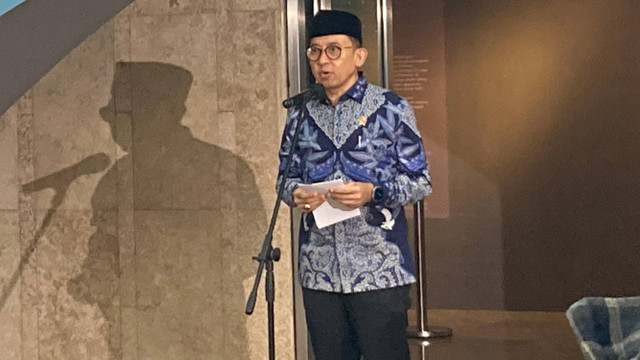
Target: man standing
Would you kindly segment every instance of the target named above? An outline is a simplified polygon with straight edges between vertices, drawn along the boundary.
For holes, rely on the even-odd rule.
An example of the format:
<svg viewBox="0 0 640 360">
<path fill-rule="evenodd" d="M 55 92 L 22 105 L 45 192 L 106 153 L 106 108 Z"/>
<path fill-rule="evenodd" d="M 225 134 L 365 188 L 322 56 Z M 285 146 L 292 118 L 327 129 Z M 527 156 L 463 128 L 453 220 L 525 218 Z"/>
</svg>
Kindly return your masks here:
<svg viewBox="0 0 640 360">
<path fill-rule="evenodd" d="M 351 360 L 409 360 L 409 351 L 405 333 L 409 303 L 409 285 L 415 282 L 415 269 L 407 238 L 407 224 L 402 205 L 420 200 L 432 191 L 424 150 L 412 109 L 407 101 L 390 91 L 368 83 L 359 70 L 367 58 L 367 50 L 362 47 L 361 22 L 355 15 L 340 11 L 321 11 L 311 20 L 309 45 L 307 56 L 315 79 L 325 87 L 328 100 L 312 100 L 304 107 L 291 110 L 284 131 L 280 153 L 280 183 L 288 154 L 293 150 L 294 156 L 291 169 L 285 181 L 284 201 L 303 213 L 300 235 L 299 269 L 308 327 L 316 360 L 346 359 Z M 315 224 L 313 213 L 329 197 L 349 208 L 361 208 L 361 215 L 320 229 Z M 347 185 L 326 194 L 308 193 L 297 185 L 343 178 Z M 296 118 L 301 110 L 305 114 L 298 143 L 292 149 L 291 142 L 295 129 Z"/>
</svg>

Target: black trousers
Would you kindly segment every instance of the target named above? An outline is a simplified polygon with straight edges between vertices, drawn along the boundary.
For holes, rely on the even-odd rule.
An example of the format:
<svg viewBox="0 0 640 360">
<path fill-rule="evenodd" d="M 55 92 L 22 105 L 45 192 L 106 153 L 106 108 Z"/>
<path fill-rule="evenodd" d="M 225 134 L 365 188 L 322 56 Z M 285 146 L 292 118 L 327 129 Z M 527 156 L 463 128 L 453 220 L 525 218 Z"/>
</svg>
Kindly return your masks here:
<svg viewBox="0 0 640 360">
<path fill-rule="evenodd" d="M 303 295 L 307 324 L 316 360 L 360 360 L 362 355 L 364 360 L 410 360 L 409 349 L 406 336 L 407 318 L 407 311 L 410 305 L 409 285 L 387 289 L 350 294 L 335 293 L 303 289 Z"/>
</svg>

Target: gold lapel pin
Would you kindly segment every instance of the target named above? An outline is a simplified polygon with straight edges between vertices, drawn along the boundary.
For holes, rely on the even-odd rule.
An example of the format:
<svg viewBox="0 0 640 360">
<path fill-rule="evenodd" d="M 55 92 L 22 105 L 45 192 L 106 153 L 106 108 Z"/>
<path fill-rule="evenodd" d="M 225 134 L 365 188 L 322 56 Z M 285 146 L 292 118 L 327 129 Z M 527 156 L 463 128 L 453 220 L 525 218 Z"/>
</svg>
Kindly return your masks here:
<svg viewBox="0 0 640 360">
<path fill-rule="evenodd" d="M 366 122 L 367 122 L 367 118 L 363 115 L 362 115 L 358 118 L 358 122 L 361 126 L 365 126 Z"/>
</svg>

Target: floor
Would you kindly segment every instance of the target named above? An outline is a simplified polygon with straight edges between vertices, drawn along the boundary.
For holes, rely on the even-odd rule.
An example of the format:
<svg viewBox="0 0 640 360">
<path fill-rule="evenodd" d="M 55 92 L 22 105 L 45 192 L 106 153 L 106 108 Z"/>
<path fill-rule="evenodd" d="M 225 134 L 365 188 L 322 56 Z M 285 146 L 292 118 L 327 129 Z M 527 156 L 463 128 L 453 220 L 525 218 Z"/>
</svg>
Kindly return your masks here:
<svg viewBox="0 0 640 360">
<path fill-rule="evenodd" d="M 564 313 L 546 312 L 479 311 L 451 310 L 428 310 L 428 322 L 430 326 L 447 327 L 453 329 L 453 336 L 446 338 L 434 338 L 425 340 L 411 339 L 411 360 L 460 360 L 464 359 L 479 360 L 501 360 L 506 359 L 529 360 L 584 360 Z M 410 313 L 408 319 L 415 319 L 415 315 Z"/>
</svg>

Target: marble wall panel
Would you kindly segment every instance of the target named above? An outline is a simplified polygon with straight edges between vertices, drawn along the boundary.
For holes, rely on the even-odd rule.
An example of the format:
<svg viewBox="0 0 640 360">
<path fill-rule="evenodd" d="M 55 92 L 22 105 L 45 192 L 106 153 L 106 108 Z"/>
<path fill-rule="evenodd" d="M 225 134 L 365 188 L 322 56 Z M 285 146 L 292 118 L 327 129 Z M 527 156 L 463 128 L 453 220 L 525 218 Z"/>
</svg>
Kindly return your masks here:
<svg viewBox="0 0 640 360">
<path fill-rule="evenodd" d="M 216 51 L 217 69 L 218 93 L 218 107 L 220 112 L 233 112 L 236 108 L 237 93 L 234 87 L 234 81 L 236 69 L 236 50 L 233 35 L 237 30 L 237 23 L 235 14 L 232 10 L 230 0 L 221 0 L 216 2 L 216 22 L 217 26 L 216 43 L 217 53 Z"/>
<path fill-rule="evenodd" d="M 276 48 L 277 38 L 273 30 L 276 26 L 276 17 L 273 11 L 257 11 L 255 12 L 241 12 L 236 14 L 237 30 L 233 38 L 236 51 L 235 59 L 237 70 L 235 76 L 235 82 L 238 105 L 238 111 L 244 114 L 251 114 L 257 116 L 266 116 L 278 114 L 280 101 L 276 85 L 280 79 L 279 75 L 281 64 L 278 57 L 278 52 Z M 248 122 L 242 130 L 256 130 L 256 126 L 262 125 L 272 127 L 278 121 L 270 119 L 252 119 L 252 121 L 237 119 Z M 264 136 L 269 134 L 254 132 Z"/>
<path fill-rule="evenodd" d="M 0 210 L 0 347 L 2 354 L 2 359 L 11 360 L 22 360 L 21 325 L 21 294 L 20 269 L 21 251 L 19 239 L 18 214 L 17 210 Z"/>
<path fill-rule="evenodd" d="M 280 79 L 280 72 L 284 70 L 284 66 L 278 56 L 277 41 L 278 36 L 274 30 L 278 27 L 277 15 L 271 11 L 257 11 L 236 13 L 238 28 L 244 30 L 235 32 L 234 39 L 236 54 L 237 71 L 235 77 L 235 85 L 237 96 L 236 134 L 237 150 L 238 154 L 249 161 L 256 171 L 257 181 L 261 189 L 273 189 L 275 176 L 277 169 L 277 154 L 281 133 L 277 125 L 285 113 L 279 107 L 281 94 L 276 86 Z M 273 194 L 273 191 L 268 191 L 264 194 Z"/>
<path fill-rule="evenodd" d="M 278 221 L 273 237 L 273 246 L 280 248 L 282 253 L 280 261 L 274 264 L 274 272 L 276 293 L 275 306 L 275 329 L 276 335 L 275 342 L 277 359 L 295 359 L 294 344 L 293 311 L 291 255 L 291 243 L 289 225 L 288 207 L 284 206 L 280 210 Z M 264 275 L 263 277 L 256 307 L 256 313 L 247 319 L 245 324 L 247 332 L 252 340 L 249 345 L 250 359 L 263 359 L 268 350 L 266 304 L 264 292 Z M 253 278 L 245 280 L 245 291 L 248 297 Z"/>
<path fill-rule="evenodd" d="M 215 123 L 217 111 L 216 60 L 216 18 L 215 14 L 204 13 L 179 16 L 144 16 L 131 18 L 131 61 L 156 61 L 172 64 L 183 68 L 192 74 L 193 80 L 186 104 L 186 112 L 181 120 L 182 124 L 191 129 L 193 136 L 204 141 L 214 144 L 218 141 Z"/>
<path fill-rule="evenodd" d="M 98 179 L 107 166 L 115 157 L 115 148 L 109 127 L 101 117 L 99 111 L 109 100 L 109 85 L 112 79 L 113 69 L 113 23 L 107 23 L 75 49 L 38 82 L 33 89 L 34 107 L 34 127 L 35 179 L 54 174 L 51 178 L 42 179 L 40 184 L 51 190 L 36 193 L 37 208 L 49 209 L 57 199 L 53 198 L 65 192 L 60 209 L 86 209 L 90 207 L 90 200 Z M 103 153 L 109 158 L 105 161 L 103 157 L 89 158 L 89 156 Z M 76 168 L 67 168 L 78 164 Z M 115 189 L 115 183 L 111 188 Z"/>
<path fill-rule="evenodd" d="M 132 132 L 133 106 L 132 87 L 130 83 L 125 83 L 124 87 L 114 88 L 119 75 L 114 70 L 114 82 L 111 89 L 113 105 L 111 109 L 116 126 L 112 131 L 115 140 L 119 145 L 117 150 L 118 159 L 106 176 L 116 177 L 117 188 L 118 240 L 119 249 L 120 283 L 119 291 L 121 331 L 120 335 L 122 360 L 138 360 L 138 346 L 136 306 L 137 287 L 136 282 L 136 254 L 134 220 L 134 206 Z M 131 18 L 135 6 L 135 2 L 114 18 L 114 45 L 116 62 L 129 61 L 131 57 Z M 96 193 L 110 194 L 110 190 L 102 191 L 97 187 Z M 104 184 L 111 184 L 109 180 Z"/>
<path fill-rule="evenodd" d="M 17 131 L 17 119 L 18 115 L 16 106 L 13 106 L 4 114 L 0 116 L 0 154 L 3 154 L 0 157 L 0 181 L 0 210 L 17 210 L 18 206 L 18 189 L 17 168 L 18 160 Z"/>
<path fill-rule="evenodd" d="M 281 0 L 232 0 L 232 6 L 234 10 L 239 11 L 247 11 L 270 10 L 280 10 L 284 6 Z"/>
<path fill-rule="evenodd" d="M 139 359 L 138 344 L 138 325 L 136 311 L 135 307 L 122 306 L 121 309 L 122 335 L 121 339 L 122 349 L 122 360 L 135 360 Z"/>
<path fill-rule="evenodd" d="M 21 269 L 19 273 L 21 308 L 21 326 L 20 331 L 23 359 L 36 359 L 38 355 L 38 306 L 40 299 L 38 289 L 36 255 L 35 251 L 36 239 L 36 221 L 34 199 L 30 192 L 20 191 L 18 195 L 19 217 L 19 238 L 22 257 L 20 261 Z M 18 115 L 18 165 L 17 173 L 18 183 L 25 184 L 34 180 L 33 122 L 33 91 L 29 90 L 17 103 Z"/>
<path fill-rule="evenodd" d="M 263 192 L 263 200 L 267 200 L 264 194 L 275 195 L 273 188 L 277 166 L 277 152 L 281 135 L 281 130 L 278 125 L 286 115 L 279 104 L 285 95 L 284 88 L 277 85 L 285 82 L 284 76 L 286 67 L 283 61 L 282 46 L 280 33 L 282 31 L 280 12 L 264 11 L 253 11 L 249 12 L 240 12 L 236 15 L 237 29 L 233 38 L 236 51 L 235 61 L 237 70 L 235 77 L 237 112 L 236 127 L 238 152 L 251 163 L 256 172 L 256 180 Z M 268 199 L 274 200 L 275 196 Z"/>
<path fill-rule="evenodd" d="M 280 123 L 285 114 L 279 106 L 283 92 L 279 84 L 284 83 L 282 75 L 286 68 L 281 55 L 281 13 L 267 10 L 261 11 L 239 11 L 234 13 L 236 29 L 233 35 L 236 69 L 234 76 L 234 86 L 236 95 L 236 152 L 252 166 L 256 175 L 256 180 L 268 219 L 275 200 L 274 186 L 278 163 L 277 156 L 281 134 Z M 288 209 L 284 206 L 281 211 L 274 235 L 274 245 L 281 248 L 283 255 L 282 260 L 276 264 L 276 345 L 279 359 L 293 358 L 293 340 L 291 288 L 292 284 Z M 259 300 L 256 313 L 246 324 L 251 338 L 264 340 L 250 343 L 249 349 L 251 358 L 259 358 L 266 350 L 266 304 Z"/>
<path fill-rule="evenodd" d="M 223 148 L 227 149 L 234 152 L 236 148 L 235 114 L 232 112 L 222 112 L 217 115 L 218 121 L 218 139 L 219 137 L 218 145 Z"/>
<path fill-rule="evenodd" d="M 9 359 L 264 359 L 266 352 L 266 307 L 262 283 L 255 314 L 248 318 L 244 313 L 245 302 L 253 281 L 257 263 L 250 258 L 259 252 L 273 203 L 277 149 L 284 115 L 278 106 L 284 92 L 281 3 L 222 0 L 138 0 L 75 49 L 35 86 L 19 103 L 0 119 L 0 166 L 11 170 L 0 175 L 0 196 L 6 183 L 13 187 L 0 202 L 0 209 L 20 209 L 12 226 L 0 212 L 0 280 L 23 252 L 33 248 L 20 275 L 13 295 L 0 315 L 0 326 L 20 327 L 20 332 L 1 332 L 0 349 L 12 351 Z M 137 89 L 162 95 L 162 89 L 173 88 L 166 96 L 180 96 L 180 86 L 166 86 L 155 93 L 151 82 L 142 85 L 128 74 L 128 88 L 113 91 L 114 80 L 118 80 L 116 61 L 157 62 L 179 67 L 193 78 L 184 114 L 179 102 L 166 101 L 154 108 Z M 273 243 L 283 248 L 283 260 L 276 265 L 277 296 L 276 317 L 278 359 L 293 359 L 292 301 L 287 208 L 282 208 Z M 19 237 L 17 247 L 5 250 L 5 230 Z M 18 192 L 17 185 L 30 183 L 32 192 Z M 160 75 L 164 72 L 146 67 L 140 73 Z M 152 132 L 143 132 L 142 122 L 156 126 Z M 9 253 L 14 262 L 4 260 Z M 5 166 L 13 161 L 15 169 Z M 13 156 L 5 148 L 14 148 Z"/>
<path fill-rule="evenodd" d="M 116 61 L 131 61 L 131 41 L 130 43 L 131 35 L 131 18 L 137 2 L 134 2 L 113 18 L 114 28 L 114 57 Z"/>
<path fill-rule="evenodd" d="M 266 215 L 266 209 L 261 200 L 260 191 L 254 180 L 253 172 L 245 161 L 238 158 L 235 162 L 227 162 L 222 170 L 221 183 L 235 183 L 235 190 L 223 193 L 221 199 L 224 205 L 224 212 L 223 253 L 223 277 L 226 281 L 224 288 L 225 297 L 224 302 L 224 321 L 226 325 L 225 338 L 225 355 L 231 360 L 233 354 L 241 354 L 246 358 L 253 358 L 248 351 L 250 344 L 265 337 L 256 338 L 250 331 L 255 328 L 263 330 L 264 325 L 256 327 L 246 327 L 249 322 L 265 312 L 259 311 L 251 317 L 247 317 L 244 313 L 245 309 L 246 295 L 251 288 L 258 262 L 252 261 L 252 257 L 258 254 L 267 228 Z M 264 305 L 258 300 L 260 310 L 264 310 Z"/>
<path fill-rule="evenodd" d="M 273 112 L 278 104 L 275 99 L 276 91 L 276 81 L 279 80 L 280 64 L 276 47 L 276 13 L 272 11 L 253 11 L 249 12 L 235 12 L 236 29 L 233 36 L 237 67 L 235 85 L 239 88 L 235 90 L 248 90 L 244 93 L 236 92 L 240 102 L 238 109 L 258 113 Z M 272 121 L 263 121 L 268 124 Z"/>
<path fill-rule="evenodd" d="M 276 229 L 275 234 L 274 244 L 282 249 L 282 257 L 276 273 L 276 285 L 280 290 L 276 295 L 276 300 L 279 304 L 275 314 L 278 320 L 277 339 L 278 348 L 281 349 L 281 358 L 289 360 L 295 359 L 295 344 L 294 340 L 295 336 L 294 319 L 293 282 L 293 277 L 298 276 L 293 273 L 292 260 L 297 262 L 297 254 L 292 254 L 291 239 L 291 230 L 289 212 L 288 206 L 283 206 L 280 211 L 279 216 L 279 225 Z"/>
<path fill-rule="evenodd" d="M 223 308 L 223 298 L 229 296 L 224 290 L 227 279 L 220 276 L 223 272 L 218 229 L 220 222 L 219 211 L 137 211 L 135 217 L 137 301 L 135 310 L 137 325 L 139 358 L 159 360 L 166 359 L 232 359 L 224 356 L 223 333 L 226 327 L 222 320 Z"/>
<path fill-rule="evenodd" d="M 87 210 L 59 210 L 55 212 L 47 211 L 37 211 L 37 217 L 43 234 L 36 249 L 38 272 L 38 289 L 40 301 L 38 307 L 39 359 L 120 359 L 120 332 L 117 290 L 117 253 L 115 231 L 115 221 L 116 217 L 114 212 L 94 212 Z"/>
<path fill-rule="evenodd" d="M 138 0 L 134 2 L 133 10 L 137 16 L 141 16 L 158 15 L 197 14 L 213 12 L 216 4 L 216 0 Z"/>
</svg>

